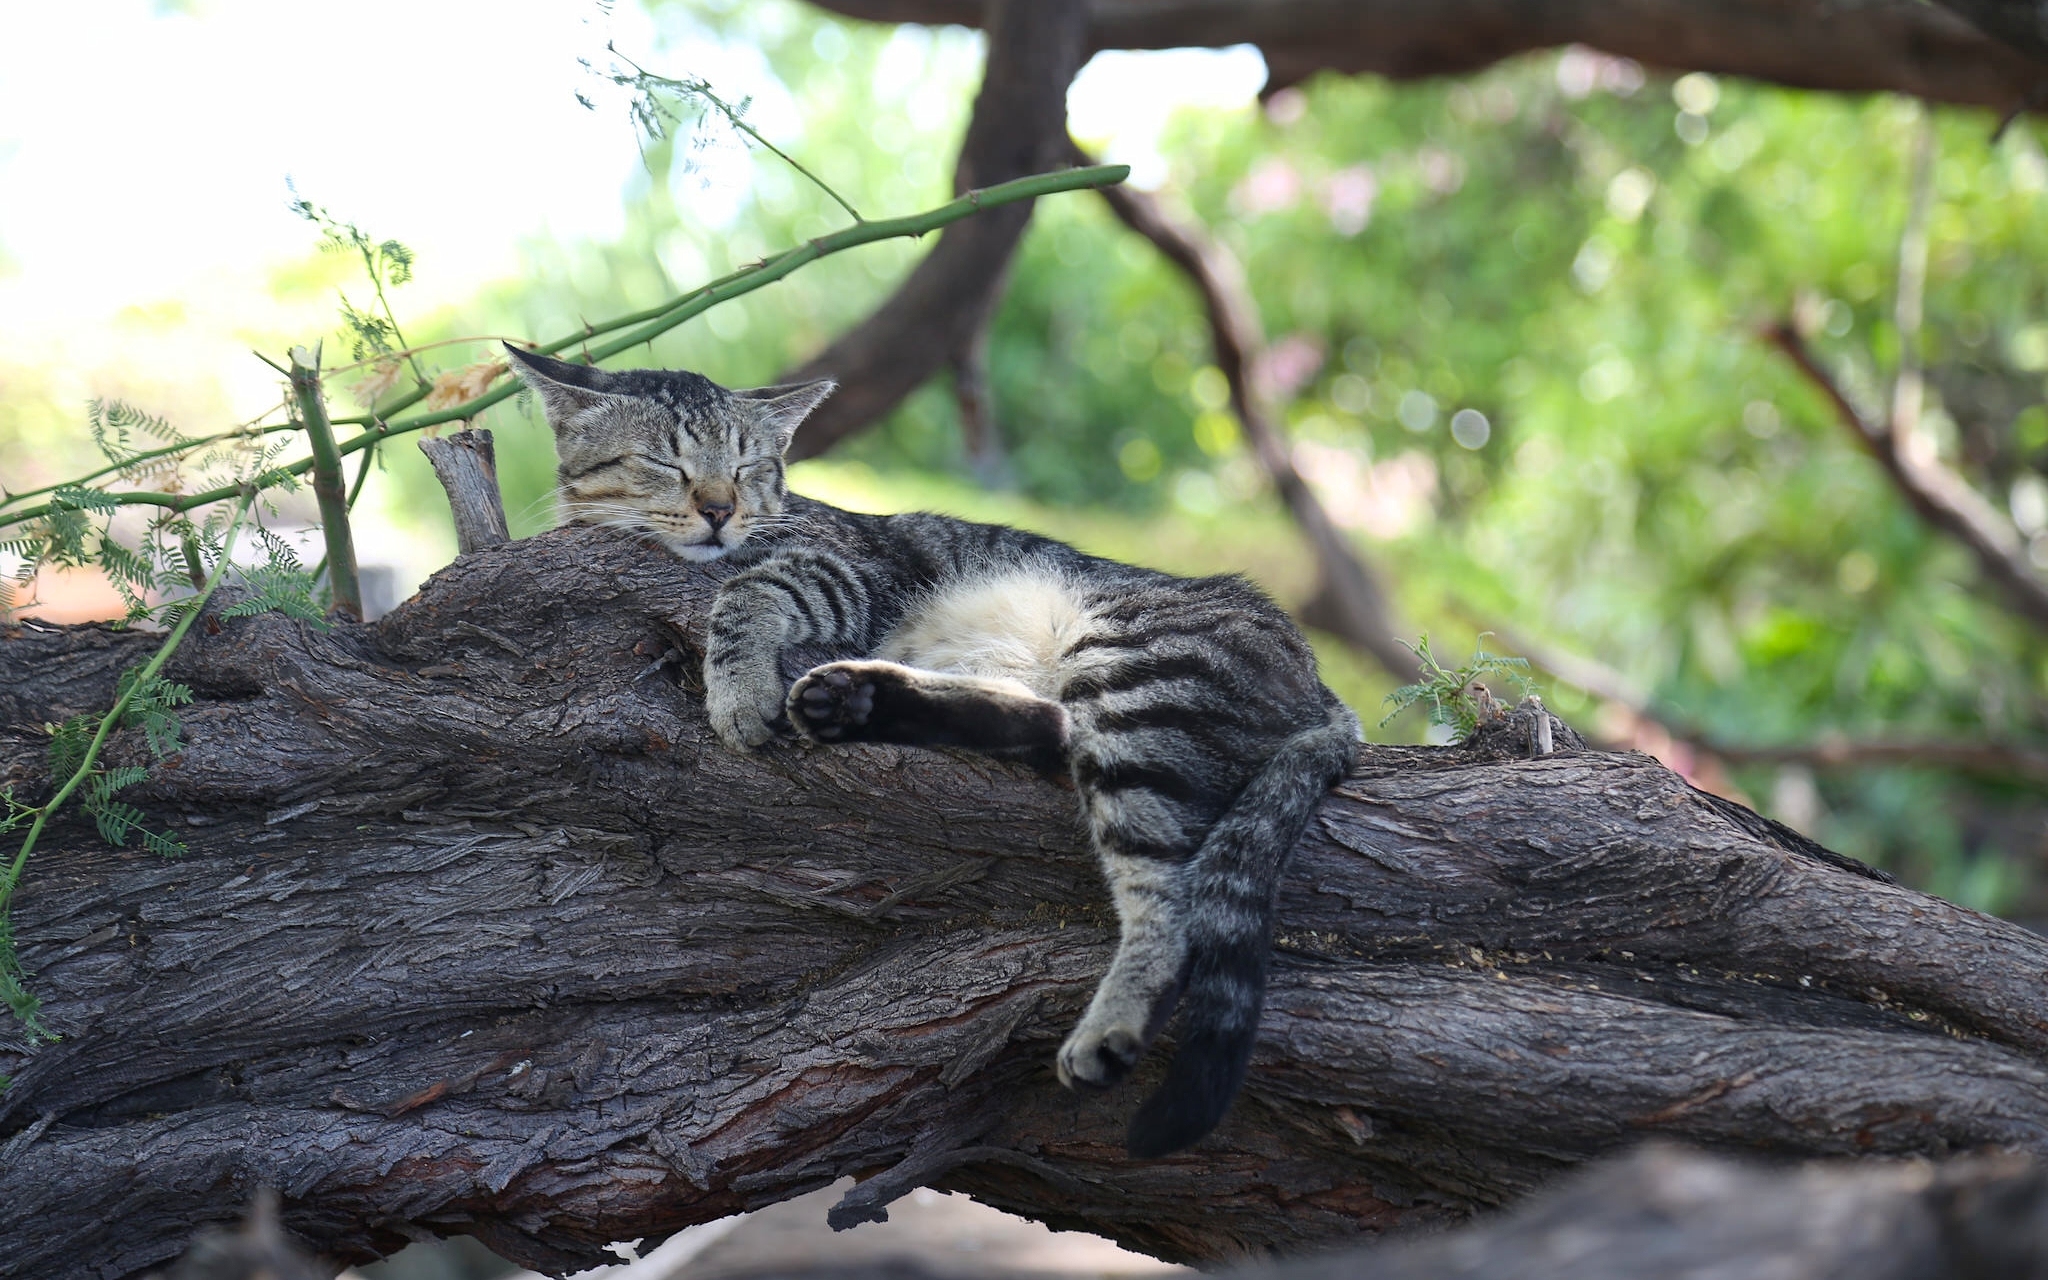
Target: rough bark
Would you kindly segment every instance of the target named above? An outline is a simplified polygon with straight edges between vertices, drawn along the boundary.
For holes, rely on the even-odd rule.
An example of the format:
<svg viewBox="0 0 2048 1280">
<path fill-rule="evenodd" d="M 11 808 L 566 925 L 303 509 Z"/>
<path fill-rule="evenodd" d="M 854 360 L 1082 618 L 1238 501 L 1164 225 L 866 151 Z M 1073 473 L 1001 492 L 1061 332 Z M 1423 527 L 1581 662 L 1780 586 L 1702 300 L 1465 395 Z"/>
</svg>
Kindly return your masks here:
<svg viewBox="0 0 2048 1280">
<path fill-rule="evenodd" d="M 2008 110 L 2025 100 L 2042 78 L 2043 64 L 2025 55 L 2042 39 L 2036 27 L 2023 43 L 2019 24 L 2000 25 L 1997 39 L 1949 9 L 1991 23 L 1991 11 L 2032 8 L 2031 0 L 1949 0 L 1948 10 L 1910 0 L 1867 0 L 1852 4 L 1812 0 L 1440 0 L 1424 5 L 1405 0 L 1093 0 L 1087 37 L 1091 50 L 1256 44 L 1267 61 L 1267 93 L 1301 82 L 1318 71 L 1369 72 L 1400 79 L 1471 73 L 1518 53 L 1576 43 L 1673 71 L 1704 70 L 1804 88 L 1852 92 L 1893 91 L 1943 102 Z M 813 0 L 842 15 L 879 21 L 982 25 L 983 0 Z"/>
<path fill-rule="evenodd" d="M 1993 1144 L 2048 1150 L 2048 940 L 1890 883 L 1636 757 L 1579 752 L 1508 762 L 1454 750 L 1373 748 L 1311 826 L 1283 893 L 1278 960 L 1253 1077 L 1232 1115 L 1196 1152 L 1146 1165 L 1122 1156 L 1125 1113 L 1159 1076 L 1157 1053 L 1133 1086 L 1096 1098 L 1059 1090 L 1049 1060 L 1110 954 L 1113 925 L 1065 788 L 971 755 L 877 747 L 735 756 L 715 747 L 693 691 L 696 638 L 718 575 L 595 530 L 566 530 L 468 555 L 379 623 L 319 631 L 273 616 L 200 626 L 171 673 L 197 688 L 184 750 L 138 792 L 192 847 L 178 862 L 104 845 L 76 818 L 51 828 L 15 905 L 23 957 L 62 1041 L 30 1055 L 0 1045 L 13 1086 L 0 1100 L 0 1266 L 22 1275 L 129 1275 L 172 1258 L 197 1226 L 236 1217 L 260 1183 L 279 1188 L 285 1225 L 334 1255 L 360 1259 L 426 1233 L 473 1233 L 505 1256 L 557 1272 L 594 1263 L 606 1242 L 665 1232 L 864 1174 L 838 1218 L 857 1221 L 916 1184 L 934 1185 L 1174 1258 L 1206 1259 L 1456 1221 L 1533 1189 L 1563 1168 L 1652 1134 L 1780 1154 L 1930 1153 Z M 28 625 L 0 641 L 0 780 L 41 787 L 41 722 L 102 705 L 146 637 Z"/>
<path fill-rule="evenodd" d="M 1030 203 L 985 211 L 945 229 L 934 248 L 876 311 L 809 361 L 782 376 L 789 384 L 829 376 L 840 383 L 837 393 L 808 418 L 792 447 L 792 458 L 813 456 L 886 414 L 949 361 L 972 336 L 989 308 L 1030 216 Z M 1065 90 L 1085 59 L 1083 40 L 1086 18 L 1084 0 L 999 0 L 991 6 L 986 67 L 955 170 L 955 191 L 983 187 L 1056 168 L 1065 163 Z"/>
</svg>

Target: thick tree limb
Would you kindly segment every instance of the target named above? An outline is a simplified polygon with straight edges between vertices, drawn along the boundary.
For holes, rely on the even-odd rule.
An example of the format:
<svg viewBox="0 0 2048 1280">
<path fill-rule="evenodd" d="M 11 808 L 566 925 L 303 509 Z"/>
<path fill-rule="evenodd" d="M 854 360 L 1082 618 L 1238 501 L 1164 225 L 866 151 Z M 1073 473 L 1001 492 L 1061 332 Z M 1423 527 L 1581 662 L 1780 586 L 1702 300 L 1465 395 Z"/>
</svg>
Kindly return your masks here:
<svg viewBox="0 0 2048 1280">
<path fill-rule="evenodd" d="M 831 376 L 839 381 L 839 391 L 808 419 L 793 444 L 792 458 L 813 456 L 881 417 L 946 364 L 986 313 L 1031 214 L 1029 203 L 990 210 L 948 228 L 892 296 L 860 324 L 781 380 L 790 383 Z M 958 192 L 1049 170 L 1063 163 L 1066 89 L 1084 59 L 1085 0 L 993 0 L 986 67 L 956 168 L 955 185 Z"/>
<path fill-rule="evenodd" d="M 1153 245 L 1196 286 L 1210 327 L 1213 356 L 1228 385 L 1231 407 L 1252 450 L 1311 545 L 1320 575 L 1319 590 L 1304 609 L 1305 619 L 1363 651 L 1403 683 L 1420 678 L 1419 660 L 1395 638 L 1405 630 L 1394 622 L 1385 590 L 1296 468 L 1281 427 L 1253 375 L 1265 352 L 1263 326 L 1240 263 L 1227 249 L 1189 224 L 1171 216 L 1157 197 L 1123 184 L 1100 192 L 1120 220 Z M 1069 153 L 1072 164 L 1091 162 L 1076 144 Z"/>
<path fill-rule="evenodd" d="M 1794 87 L 1851 92 L 1892 91 L 1941 102 L 2009 109 L 2027 97 L 2041 77 L 2041 64 L 1951 12 L 1911 0 L 1872 0 L 1849 5 L 1826 0 L 1439 0 L 1423 5 L 1408 0 L 1092 0 L 1087 37 L 1090 50 L 1257 44 L 1269 67 L 1268 93 L 1300 82 L 1319 71 L 1370 72 L 1398 79 L 1471 73 L 1517 53 L 1577 43 L 1662 68 L 1739 75 Z M 845 16 L 888 22 L 983 24 L 982 0 L 812 0 Z M 1977 11 L 2016 7 L 2031 0 L 1950 0 L 1950 9 Z"/>
<path fill-rule="evenodd" d="M 2048 1150 L 2048 939 L 1893 885 L 1637 757 L 1581 753 L 1494 764 L 1460 752 L 1374 748 L 1313 824 L 1283 893 L 1280 948 L 1255 1072 L 1232 1117 L 1195 1153 L 1135 1166 L 1120 1151 L 1124 1115 L 1160 1070 L 1106 1097 L 1074 1097 L 1052 1082 L 1050 1057 L 1107 960 L 1114 927 L 1065 789 L 979 757 L 878 747 L 734 757 L 714 746 L 694 693 L 695 646 L 717 575 L 593 530 L 566 530 L 468 555 L 379 623 L 318 632 L 274 616 L 197 627 L 173 674 L 198 689 L 182 751 L 138 797 L 192 844 L 176 863 L 106 846 L 75 819 L 51 830 L 15 906 L 23 957 L 62 1041 L 31 1056 L 0 1046 L 13 1086 L 0 1100 L 0 1255 L 24 1274 L 126 1276 L 173 1257 L 197 1224 L 234 1219 L 260 1183 L 280 1188 L 285 1226 L 344 1257 L 392 1249 L 416 1233 L 472 1232 L 507 1256 L 557 1271 L 595 1262 L 604 1242 L 665 1232 L 859 1174 L 898 1170 L 846 1208 L 858 1216 L 919 1180 L 1173 1257 L 1204 1258 L 1458 1220 L 1527 1192 L 1571 1164 L 1658 1133 L 1716 1146 L 1815 1154 L 1926 1153 L 1991 1144 Z M 117 667 L 146 637 L 27 627 L 0 640 L 0 780 L 43 786 L 41 722 L 104 703 Z"/>
</svg>

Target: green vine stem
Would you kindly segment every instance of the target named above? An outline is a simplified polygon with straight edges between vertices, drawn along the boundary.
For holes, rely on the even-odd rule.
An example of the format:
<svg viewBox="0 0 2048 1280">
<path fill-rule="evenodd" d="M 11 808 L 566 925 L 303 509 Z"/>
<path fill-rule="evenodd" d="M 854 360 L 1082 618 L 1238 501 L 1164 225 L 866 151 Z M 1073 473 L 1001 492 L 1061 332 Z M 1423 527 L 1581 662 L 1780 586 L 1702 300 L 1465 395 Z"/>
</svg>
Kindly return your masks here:
<svg viewBox="0 0 2048 1280">
<path fill-rule="evenodd" d="M 858 222 L 741 269 L 663 304 L 585 330 L 535 349 L 552 354 L 581 344 L 586 361 L 594 363 L 651 340 L 714 306 L 781 279 L 813 261 L 855 247 L 888 239 L 920 237 L 983 210 L 1056 193 L 1115 185 L 1128 177 L 1128 165 L 1101 165 L 1040 174 L 973 191 L 924 213 L 874 221 Z M 389 438 L 449 422 L 468 419 L 517 393 L 518 383 L 509 381 L 457 407 L 394 421 L 384 419 L 424 398 L 426 390 L 413 391 L 372 413 L 332 421 L 366 428 L 336 448 L 340 457 L 369 448 Z M 118 505 L 146 505 L 180 513 L 234 496 L 238 487 L 226 486 L 192 495 L 136 491 L 106 494 L 106 502 Z M 44 517 L 66 504 L 56 502 L 0 513 L 0 528 Z M 304 474 L 315 465 L 310 457 L 277 469 L 288 474 Z M 603 343 L 589 344 L 589 337 L 630 327 L 630 332 Z"/>
<path fill-rule="evenodd" d="M 26 836 L 0 881 L 0 936 L 10 936 L 7 920 L 12 898 L 29 858 L 48 821 L 93 773 L 102 749 L 138 692 L 150 686 L 204 609 L 205 604 L 229 572 L 236 538 L 258 492 L 254 483 L 240 487 L 240 499 L 225 530 L 221 552 L 213 570 L 163 642 L 134 680 L 130 681 L 101 720 L 76 769 L 49 800 L 38 806 Z M 28 1001 L 22 1019 L 31 1036 L 53 1039 L 35 1018 L 33 1002 Z M 11 948 L 5 955 L 6 965 L 0 965 L 0 986 L 14 986 L 18 980 L 13 968 Z"/>
<path fill-rule="evenodd" d="M 285 406 L 281 402 L 247 423 L 205 436 L 186 439 L 176 443 L 136 453 L 121 460 L 68 480 L 34 489 L 0 493 L 0 507 L 61 489 L 82 487 L 91 481 L 164 457 L 185 453 L 238 438 L 250 438 L 298 429 L 295 423 L 263 423 L 260 419 Z M 0 523 L 11 521 L 11 517 L 0 516 Z"/>
<path fill-rule="evenodd" d="M 298 346 L 290 350 L 290 382 L 300 424 L 306 429 L 311 453 L 312 485 L 319 508 L 326 555 L 325 563 L 335 605 L 360 619 L 363 614 L 357 562 L 350 524 L 350 502 L 339 452 L 322 393 L 318 346 L 310 353 Z"/>
</svg>

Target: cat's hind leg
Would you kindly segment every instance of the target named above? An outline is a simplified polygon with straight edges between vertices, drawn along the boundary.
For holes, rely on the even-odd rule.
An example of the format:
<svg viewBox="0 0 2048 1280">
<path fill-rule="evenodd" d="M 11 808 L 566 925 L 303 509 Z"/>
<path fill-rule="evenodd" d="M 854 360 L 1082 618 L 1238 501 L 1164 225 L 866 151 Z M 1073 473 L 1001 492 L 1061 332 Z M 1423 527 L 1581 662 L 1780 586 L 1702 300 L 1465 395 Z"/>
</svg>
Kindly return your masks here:
<svg viewBox="0 0 2048 1280">
<path fill-rule="evenodd" d="M 1119 946 L 1083 1015 L 1055 1058 L 1058 1077 L 1069 1088 L 1106 1089 L 1126 1077 L 1162 1029 L 1179 1000 L 1186 980 L 1189 954 L 1181 891 L 1182 867 L 1144 856 L 1104 852 L 1100 856 L 1119 921 Z"/>
<path fill-rule="evenodd" d="M 1068 730 L 1067 713 L 1058 703 L 1042 698 L 1016 680 L 931 671 L 880 660 L 831 662 L 814 668 L 793 685 L 787 699 L 788 720 L 804 737 L 823 742 L 876 742 L 930 746 L 954 746 L 1057 763 L 1062 758 Z"/>
</svg>

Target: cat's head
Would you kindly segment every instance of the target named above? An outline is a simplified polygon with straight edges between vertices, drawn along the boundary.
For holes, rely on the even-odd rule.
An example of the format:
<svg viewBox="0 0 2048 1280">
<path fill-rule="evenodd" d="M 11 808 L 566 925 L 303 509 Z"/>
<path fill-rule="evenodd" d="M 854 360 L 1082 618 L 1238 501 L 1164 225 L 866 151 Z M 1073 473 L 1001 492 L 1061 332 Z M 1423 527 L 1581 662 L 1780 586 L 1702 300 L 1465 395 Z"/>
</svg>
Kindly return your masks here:
<svg viewBox="0 0 2048 1280">
<path fill-rule="evenodd" d="M 508 348 L 515 371 L 540 398 L 556 439 L 560 509 L 565 521 L 629 529 L 653 535 L 679 556 L 696 561 L 714 560 L 781 516 L 787 496 L 783 455 L 798 425 L 836 386 L 830 381 L 731 391 L 693 372 L 656 370 L 608 371 Z"/>
</svg>

